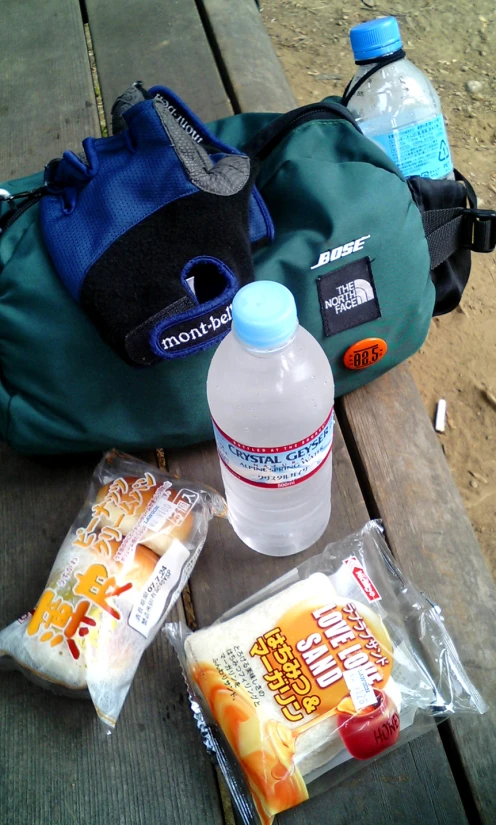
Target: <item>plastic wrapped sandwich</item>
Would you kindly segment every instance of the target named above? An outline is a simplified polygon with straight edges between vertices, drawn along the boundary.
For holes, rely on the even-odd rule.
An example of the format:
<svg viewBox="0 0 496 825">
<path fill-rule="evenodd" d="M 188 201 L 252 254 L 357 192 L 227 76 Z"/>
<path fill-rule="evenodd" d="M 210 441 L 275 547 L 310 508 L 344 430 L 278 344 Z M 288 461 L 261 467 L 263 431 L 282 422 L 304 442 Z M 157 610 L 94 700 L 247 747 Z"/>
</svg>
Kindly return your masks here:
<svg viewBox="0 0 496 825">
<path fill-rule="evenodd" d="M 187 581 L 206 538 L 209 520 L 215 515 L 225 515 L 225 500 L 214 491 L 192 482 L 179 479 L 130 456 L 113 451 L 106 454 L 94 471 L 87 499 L 61 546 L 37 606 L 0 632 L 0 667 L 17 668 L 43 686 L 78 697 L 90 695 L 100 718 L 110 727 L 114 727 L 144 650 L 150 644 Z"/>
<path fill-rule="evenodd" d="M 402 576 L 390 556 L 378 522 L 370 522 L 361 532 L 330 546 L 226 614 L 210 627 L 191 633 L 182 625 L 166 625 L 166 632 L 178 651 L 189 688 L 192 707 L 207 746 L 221 764 L 244 825 L 269 825 L 276 814 L 306 800 L 317 789 L 327 786 L 320 778 L 325 774 L 330 786 L 360 762 L 379 756 L 384 751 L 425 731 L 432 715 L 441 717 L 457 712 L 485 712 L 485 703 L 466 675 L 437 609 Z"/>
</svg>

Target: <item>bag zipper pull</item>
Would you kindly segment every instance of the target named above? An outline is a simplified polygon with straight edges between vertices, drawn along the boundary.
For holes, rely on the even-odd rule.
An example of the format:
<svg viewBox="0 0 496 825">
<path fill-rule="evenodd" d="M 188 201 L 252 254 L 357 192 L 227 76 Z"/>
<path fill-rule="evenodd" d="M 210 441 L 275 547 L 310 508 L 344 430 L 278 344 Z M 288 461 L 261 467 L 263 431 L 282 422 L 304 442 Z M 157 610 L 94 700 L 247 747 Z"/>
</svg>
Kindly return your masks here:
<svg viewBox="0 0 496 825">
<path fill-rule="evenodd" d="M 9 208 L 5 212 L 0 219 L 0 235 L 18 219 L 26 210 L 39 201 L 42 196 L 48 191 L 46 184 L 36 189 L 15 193 L 11 193 L 5 189 L 0 189 L 0 202 L 5 202 Z M 14 202 L 21 199 L 25 201 L 18 205 Z"/>
<path fill-rule="evenodd" d="M 28 190 L 21 192 L 12 194 L 8 190 L 4 189 L 0 189 L 0 200 L 10 203 L 12 201 L 23 198 L 29 198 L 41 196 L 45 189 L 45 185 L 34 190 Z"/>
</svg>

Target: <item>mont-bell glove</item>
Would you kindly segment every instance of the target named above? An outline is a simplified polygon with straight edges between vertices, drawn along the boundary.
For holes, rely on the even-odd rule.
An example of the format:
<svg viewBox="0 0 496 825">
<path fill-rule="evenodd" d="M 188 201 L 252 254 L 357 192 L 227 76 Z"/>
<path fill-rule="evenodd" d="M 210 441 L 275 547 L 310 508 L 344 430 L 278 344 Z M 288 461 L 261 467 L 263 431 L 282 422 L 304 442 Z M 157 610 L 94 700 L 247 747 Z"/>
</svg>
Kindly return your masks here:
<svg viewBox="0 0 496 825">
<path fill-rule="evenodd" d="M 98 139 L 88 138 L 83 141 L 84 155 L 66 151 L 60 161 L 48 164 L 45 183 L 48 193 L 41 199 L 40 218 L 44 240 L 60 278 L 93 322 L 103 339 L 125 360 L 142 366 L 196 352 L 220 341 L 230 329 L 230 305 L 238 288 L 253 279 L 252 247 L 273 237 L 273 225 L 262 198 L 253 185 L 255 170 L 249 157 L 218 141 L 170 89 L 150 95 L 136 84 L 118 100 L 114 113 L 114 136 Z"/>
</svg>

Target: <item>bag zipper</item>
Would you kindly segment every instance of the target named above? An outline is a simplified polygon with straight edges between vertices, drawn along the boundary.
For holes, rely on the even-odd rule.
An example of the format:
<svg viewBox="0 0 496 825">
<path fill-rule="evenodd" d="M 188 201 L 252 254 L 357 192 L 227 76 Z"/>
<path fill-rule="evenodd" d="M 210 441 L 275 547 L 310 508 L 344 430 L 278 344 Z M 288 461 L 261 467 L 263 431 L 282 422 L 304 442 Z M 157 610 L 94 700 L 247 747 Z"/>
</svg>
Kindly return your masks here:
<svg viewBox="0 0 496 825">
<path fill-rule="evenodd" d="M 30 208 L 41 199 L 44 195 L 53 193 L 54 184 L 53 179 L 60 160 L 58 157 L 48 162 L 45 167 L 43 185 L 35 189 L 11 194 L 5 189 L 0 190 L 0 204 L 2 200 L 15 207 L 12 211 L 7 210 L 0 218 L 0 236 L 11 226 Z M 13 203 L 19 199 L 26 199 L 18 207 Z"/>
<path fill-rule="evenodd" d="M 47 192 L 46 185 L 37 189 L 31 190 L 10 195 L 9 197 L 4 197 L 1 199 L 9 204 L 13 201 L 22 198 L 26 198 L 20 206 L 16 207 L 11 211 L 6 211 L 4 215 L 0 218 L 0 236 L 11 226 L 32 206 L 41 199 L 41 197 Z"/>
<path fill-rule="evenodd" d="M 294 110 L 286 114 L 281 115 L 260 131 L 243 146 L 242 150 L 245 154 L 263 161 L 292 130 L 305 123 L 318 119 L 341 119 L 351 123 L 358 132 L 363 133 L 353 116 L 345 107 L 338 103 L 322 103 L 310 104 Z"/>
</svg>

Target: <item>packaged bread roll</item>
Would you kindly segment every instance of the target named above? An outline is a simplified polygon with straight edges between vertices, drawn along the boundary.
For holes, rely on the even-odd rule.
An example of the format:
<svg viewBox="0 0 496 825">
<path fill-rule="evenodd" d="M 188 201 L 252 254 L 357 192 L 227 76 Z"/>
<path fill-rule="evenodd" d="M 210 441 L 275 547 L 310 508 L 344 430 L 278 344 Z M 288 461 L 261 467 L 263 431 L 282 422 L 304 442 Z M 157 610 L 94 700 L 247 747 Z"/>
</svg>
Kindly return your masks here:
<svg viewBox="0 0 496 825">
<path fill-rule="evenodd" d="M 158 481 L 151 483 L 151 475 L 141 480 L 127 476 L 101 487 L 96 495 L 96 504 L 100 509 L 100 527 L 117 525 L 122 537 L 128 536 L 137 526 L 139 521 L 142 528 L 140 542 L 160 556 L 166 552 L 175 538 L 185 543 L 194 530 L 195 511 L 192 505 L 198 494 L 189 489 L 178 479 L 170 476 L 166 483 Z M 148 521 L 142 519 L 149 512 Z M 152 501 L 155 505 L 149 510 Z"/>
<path fill-rule="evenodd" d="M 211 626 L 192 633 L 180 623 L 165 628 L 179 655 L 190 693 L 194 715 L 205 743 L 219 762 L 244 825 L 270 825 L 277 814 L 300 803 L 317 791 L 333 784 L 361 764 L 429 729 L 430 715 L 466 711 L 484 713 L 485 703 L 468 679 L 437 610 L 395 567 L 377 522 L 370 522 L 362 531 L 330 546 L 221 617 Z M 239 767 L 247 786 L 240 782 Z"/>
<path fill-rule="evenodd" d="M 357 668 L 366 685 L 365 710 L 382 707 L 376 719 L 387 716 L 398 720 L 394 734 L 399 733 L 399 693 L 391 677 L 393 662 L 392 644 L 381 618 L 364 604 L 339 595 L 326 574 L 315 573 L 237 616 L 190 635 L 185 639 L 185 654 L 188 670 L 241 764 L 255 800 L 262 822 L 270 822 L 274 815 L 305 800 L 308 796 L 305 777 L 321 767 L 347 747 L 339 730 L 343 720 L 365 714 L 350 695 L 349 677 Z"/>
<path fill-rule="evenodd" d="M 214 514 L 222 515 L 225 510 L 225 501 L 213 491 L 192 482 L 179 480 L 137 459 L 112 451 L 104 457 L 94 472 L 88 497 L 59 550 L 44 590 L 35 608 L 0 632 L 0 667 L 17 667 L 39 684 L 70 695 L 90 695 L 100 718 L 110 727 L 114 727 L 143 652 L 152 640 L 184 587 L 206 538 L 209 521 Z"/>
</svg>

